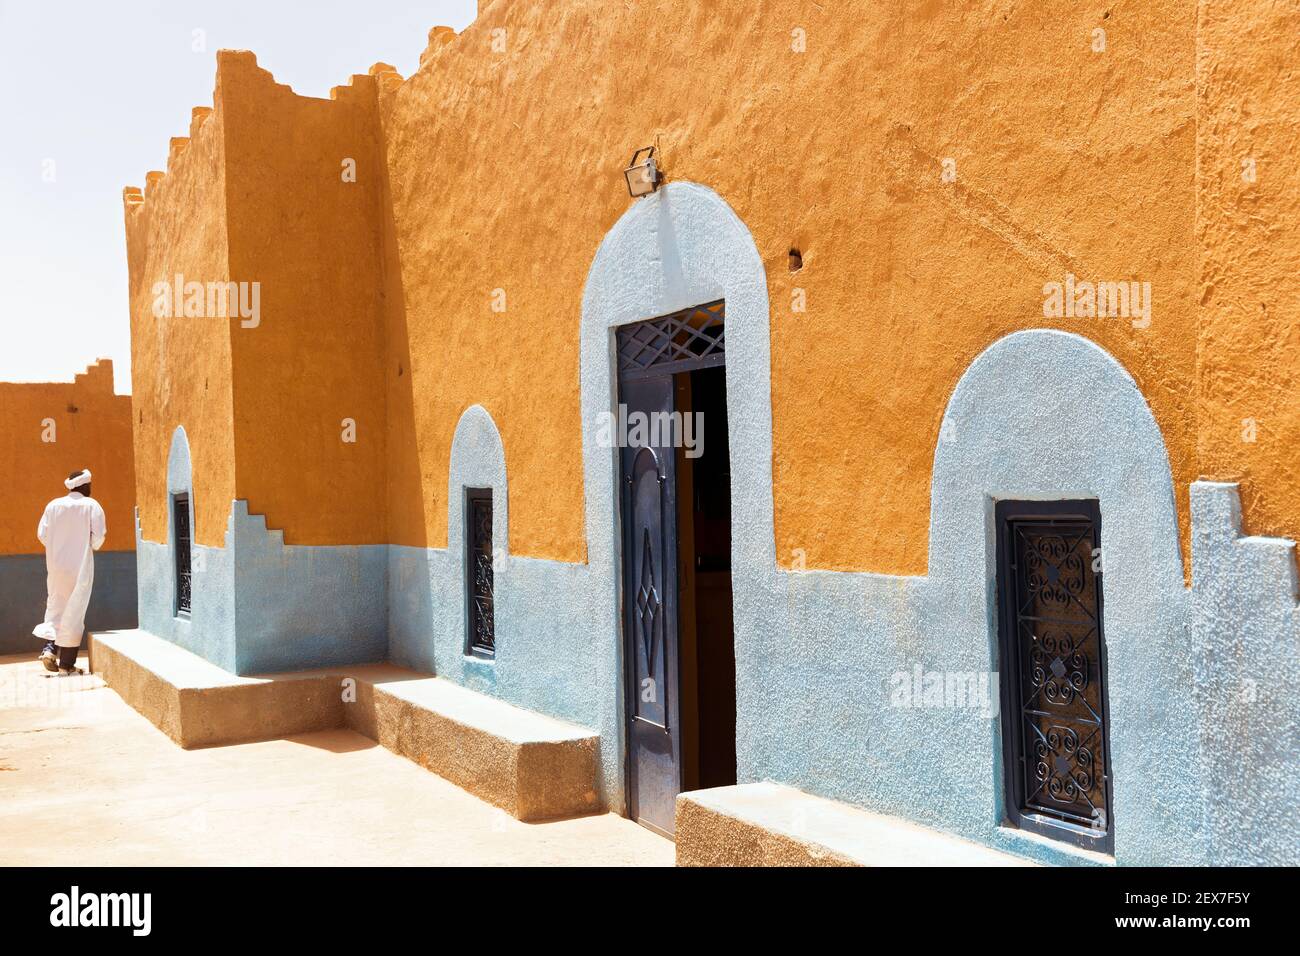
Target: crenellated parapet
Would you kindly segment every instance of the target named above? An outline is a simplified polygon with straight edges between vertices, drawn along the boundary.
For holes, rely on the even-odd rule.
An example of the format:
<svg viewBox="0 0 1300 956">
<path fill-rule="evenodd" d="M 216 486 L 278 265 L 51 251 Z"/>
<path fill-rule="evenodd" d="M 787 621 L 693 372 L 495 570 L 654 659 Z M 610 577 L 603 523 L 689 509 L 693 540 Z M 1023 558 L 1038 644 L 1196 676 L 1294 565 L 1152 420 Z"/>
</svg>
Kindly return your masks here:
<svg viewBox="0 0 1300 956">
<path fill-rule="evenodd" d="M 388 63 L 376 62 L 364 73 L 352 74 L 346 83 L 331 88 L 327 99 L 303 96 L 294 92 L 291 86 L 278 82 L 270 71 L 260 65 L 252 51 L 223 49 L 216 53 L 216 79 L 212 106 L 197 106 L 192 109 L 187 135 L 170 138 L 165 169 L 146 172 L 145 187 L 127 186 L 123 192 L 123 203 L 128 213 L 135 212 L 154 197 L 168 177 L 186 163 L 185 155 L 210 125 L 224 127 L 222 122 L 210 123 L 214 118 L 222 120 L 232 107 L 270 114 L 272 104 L 292 100 L 301 103 L 333 103 L 367 110 L 372 108 L 379 94 L 395 92 L 405 82 L 397 69 Z M 457 39 L 458 35 L 452 27 L 439 25 L 431 28 L 419 61 L 422 69 Z M 231 133 L 222 128 L 222 149 L 231 144 Z M 275 125 L 267 121 L 261 134 L 274 135 Z"/>
<path fill-rule="evenodd" d="M 192 110 L 187 135 L 170 137 L 165 169 L 146 172 L 145 187 L 127 186 L 123 192 L 123 202 L 128 211 L 140 206 L 158 191 L 167 178 L 185 164 L 187 154 L 193 143 L 206 134 L 209 126 L 223 127 L 222 122 L 212 123 L 213 118 L 222 119 L 233 108 L 257 112 L 278 102 L 295 101 L 302 103 L 334 103 L 366 109 L 372 108 L 378 92 L 395 90 L 404 80 L 391 64 L 376 62 L 366 72 L 352 75 L 347 83 L 331 89 L 328 99 L 302 96 L 294 91 L 290 85 L 278 82 L 270 71 L 260 66 L 254 53 L 242 50 L 219 50 L 216 57 L 216 81 L 212 106 L 195 106 Z M 439 36 L 438 44 L 445 44 L 456 36 L 448 27 L 438 27 L 430 34 Z M 231 145 L 229 132 L 222 128 L 218 135 L 223 137 L 220 147 L 223 151 Z M 274 125 L 268 123 L 263 135 L 272 135 Z"/>
<path fill-rule="evenodd" d="M 385 214 L 386 170 L 380 96 L 404 82 L 394 66 L 379 61 L 322 97 L 302 96 L 261 66 L 251 51 L 222 50 L 217 53 L 213 105 L 194 108 L 187 135 L 170 139 L 166 168 L 147 173 L 144 185 L 123 190 L 132 291 L 133 353 L 138 364 L 138 388 L 167 396 L 167 402 L 144 405 L 139 452 L 157 458 L 166 438 L 179 425 L 213 445 L 196 457 L 196 542 L 217 543 L 223 518 L 217 502 L 246 497 L 302 541 L 380 541 L 384 534 L 382 435 L 385 425 L 383 383 Z M 238 462 L 264 460 L 270 452 L 314 464 L 307 482 L 344 479 L 347 494 L 360 505 L 322 530 L 288 488 L 294 483 L 278 470 L 238 467 Z M 300 375 L 286 381 L 282 371 L 300 359 L 302 331 L 310 327 L 321 366 L 351 370 L 342 383 Z M 139 492 L 143 538 L 156 541 L 165 533 L 166 515 L 147 468 Z M 279 415 L 266 416 L 259 404 L 273 390 L 279 397 Z M 354 421 L 364 441 L 341 442 L 343 421 Z M 456 35 L 445 27 L 434 35 L 444 45 Z M 209 306 L 218 301 L 239 302 L 239 310 Z"/>
<path fill-rule="evenodd" d="M 195 137 L 200 129 L 201 129 L 213 112 L 213 108 L 198 106 L 192 109 L 189 136 L 191 138 Z"/>
<path fill-rule="evenodd" d="M 442 49 L 455 40 L 457 35 L 454 29 L 446 26 L 435 26 L 429 31 L 426 48 L 421 54 L 419 64 L 421 68 L 440 53 Z"/>
<path fill-rule="evenodd" d="M 89 365 L 84 372 L 77 373 L 74 377 L 74 388 L 88 388 L 103 393 L 112 394 L 114 389 L 114 365 L 111 359 L 103 358 Z"/>
</svg>

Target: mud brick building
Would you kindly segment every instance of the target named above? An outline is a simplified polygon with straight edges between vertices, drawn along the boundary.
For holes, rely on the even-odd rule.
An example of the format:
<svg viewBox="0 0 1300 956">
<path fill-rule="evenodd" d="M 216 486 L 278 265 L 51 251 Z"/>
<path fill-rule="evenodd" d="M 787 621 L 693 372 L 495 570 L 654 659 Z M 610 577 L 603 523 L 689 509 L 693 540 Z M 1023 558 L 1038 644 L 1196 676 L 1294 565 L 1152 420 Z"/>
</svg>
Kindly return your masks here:
<svg viewBox="0 0 1300 956">
<path fill-rule="evenodd" d="M 135 627 L 137 591 L 134 522 L 135 479 L 132 446 L 132 397 L 115 394 L 112 362 L 103 359 L 69 382 L 0 383 L 0 520 L 0 654 L 35 654 L 42 647 L 31 631 L 43 618 L 46 606 L 46 559 L 36 531 L 46 503 L 67 493 L 61 482 L 72 472 L 86 466 L 92 470 L 94 495 L 104 508 L 108 532 L 103 548 L 96 556 L 95 584 L 85 622 L 90 630 Z"/>
<path fill-rule="evenodd" d="M 321 100 L 295 95 L 245 51 L 218 53 L 215 99 L 172 144 L 168 167 L 124 194 L 132 295 L 140 633 L 108 639 L 142 667 L 150 640 L 181 648 L 231 677 L 311 671 L 341 677 L 378 662 L 406 669 L 411 687 L 386 684 L 391 706 L 434 713 L 424 759 L 471 788 L 578 779 L 578 808 L 613 808 L 677 838 L 684 862 L 743 861 L 736 847 L 819 844 L 824 820 L 899 821 L 1014 858 L 1057 863 L 1296 863 L 1300 654 L 1294 540 L 1300 533 L 1300 175 L 1292 155 L 1300 118 L 1296 12 L 1259 0 L 1163 0 L 1117 9 L 1074 2 L 874 5 L 870 11 L 802 3 L 496 3 L 461 34 L 436 27 L 414 76 L 378 64 Z M 702 455 L 663 435 L 610 444 L 608 417 L 628 413 L 701 416 Z M 250 309 L 158 315 L 159 287 L 221 284 Z M 664 183 L 633 200 L 622 173 L 634 148 L 653 145 Z M 522 753 L 536 741 L 574 758 L 527 770 Z M 261 732 L 290 704 L 266 697 Z M 737 840 L 756 830 L 788 843 Z"/>
</svg>

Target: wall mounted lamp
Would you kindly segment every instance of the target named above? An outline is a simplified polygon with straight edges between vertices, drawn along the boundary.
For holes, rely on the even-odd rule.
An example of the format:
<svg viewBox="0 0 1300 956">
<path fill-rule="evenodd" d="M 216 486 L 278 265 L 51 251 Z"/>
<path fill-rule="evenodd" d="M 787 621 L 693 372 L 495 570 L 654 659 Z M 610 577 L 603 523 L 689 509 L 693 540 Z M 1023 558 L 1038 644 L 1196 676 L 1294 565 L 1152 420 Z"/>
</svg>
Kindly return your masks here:
<svg viewBox="0 0 1300 956">
<path fill-rule="evenodd" d="M 656 165 L 654 157 L 657 149 L 653 146 L 636 150 L 629 166 L 624 172 L 630 195 L 635 198 L 655 192 L 662 179 L 662 175 Z"/>
</svg>

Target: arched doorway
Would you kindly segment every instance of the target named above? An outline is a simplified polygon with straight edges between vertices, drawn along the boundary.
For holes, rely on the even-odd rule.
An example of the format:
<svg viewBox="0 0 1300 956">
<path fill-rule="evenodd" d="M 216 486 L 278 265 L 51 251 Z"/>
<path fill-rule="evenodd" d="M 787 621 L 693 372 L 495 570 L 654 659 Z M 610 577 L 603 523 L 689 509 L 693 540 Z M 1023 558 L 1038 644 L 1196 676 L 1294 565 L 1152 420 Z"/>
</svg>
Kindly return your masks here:
<svg viewBox="0 0 1300 956">
<path fill-rule="evenodd" d="M 693 183 L 673 183 L 634 204 L 604 239 L 590 271 L 584 296 L 581 369 L 588 562 L 606 600 L 604 618 L 617 651 L 625 799 L 629 815 L 657 831 L 672 834 L 675 797 L 683 788 L 734 782 L 737 735 L 734 713 L 743 662 L 732 663 L 731 622 L 736 610 L 752 602 L 775 566 L 772 520 L 769 313 L 765 272 L 749 232 L 718 194 Z M 681 413 L 704 413 L 704 453 L 687 459 L 681 432 L 666 442 L 618 431 L 618 423 L 637 410 L 682 424 Z M 710 349 L 706 328 L 725 327 L 725 349 Z M 697 489 L 718 495 L 722 486 L 725 505 L 697 500 Z"/>
</svg>

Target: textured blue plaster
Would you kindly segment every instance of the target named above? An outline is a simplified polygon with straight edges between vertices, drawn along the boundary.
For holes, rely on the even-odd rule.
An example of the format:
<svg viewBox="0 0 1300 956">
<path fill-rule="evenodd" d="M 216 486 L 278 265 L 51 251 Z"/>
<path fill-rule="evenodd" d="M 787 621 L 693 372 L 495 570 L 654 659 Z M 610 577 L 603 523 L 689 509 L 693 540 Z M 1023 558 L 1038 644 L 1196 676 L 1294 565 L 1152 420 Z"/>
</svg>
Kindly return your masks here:
<svg viewBox="0 0 1300 956">
<path fill-rule="evenodd" d="M 233 500 L 223 547 L 193 546 L 191 615 L 187 618 L 175 615 L 174 561 L 170 538 L 164 545 L 142 540 L 137 529 L 137 551 L 140 564 L 140 627 L 172 641 L 233 673 L 247 674 L 386 660 L 388 546 L 285 546 L 281 531 L 267 531 L 264 516 L 249 514 L 246 500 Z"/>
<path fill-rule="evenodd" d="M 0 556 L 0 654 L 37 653 L 43 643 L 30 632 L 43 620 L 46 604 L 46 563 L 44 554 Z M 86 630 L 124 629 L 137 627 L 136 555 L 129 551 L 100 551 L 95 554 L 94 585 L 86 616 Z"/>
<path fill-rule="evenodd" d="M 1101 509 L 1116 862 L 1145 863 L 1204 862 L 1189 601 L 1183 585 L 1172 484 L 1162 437 L 1137 386 L 1119 364 L 1089 340 L 1056 331 L 1028 331 L 1006 337 L 975 359 L 950 399 L 933 468 L 929 574 L 923 578 L 829 572 L 779 573 L 738 639 L 740 769 L 747 779 L 775 779 L 807 790 L 905 817 L 1009 851 L 1051 862 L 1080 862 L 1088 858 L 1004 828 L 1000 722 L 974 708 L 902 708 L 891 704 L 892 676 L 920 664 L 925 671 L 972 673 L 998 671 L 993 506 L 997 499 L 1097 498 Z"/>
<path fill-rule="evenodd" d="M 139 609 L 140 628 L 173 642 L 231 672 L 235 672 L 234 568 L 228 549 L 191 544 L 191 581 L 192 613 L 187 617 L 177 616 L 177 604 L 173 517 L 170 496 L 180 493 L 190 494 L 190 529 L 195 529 L 190 445 L 184 428 L 178 427 L 173 434 L 168 453 L 166 514 L 167 532 L 164 543 L 145 541 L 141 535 L 138 508 L 136 514 L 136 549 L 138 565 Z"/>
<path fill-rule="evenodd" d="M 1300 633 L 1294 541 L 1275 538 L 1242 536 L 1240 504 L 1236 485 L 1197 481 L 1192 487 L 1194 582 L 1193 602 L 1198 643 L 1196 669 L 1201 718 L 1205 825 L 1211 860 L 1222 865 L 1300 865 Z"/>
<path fill-rule="evenodd" d="M 191 615 L 184 618 L 176 614 L 175 568 L 170 515 L 168 521 L 168 535 L 166 543 L 149 542 L 141 536 L 137 511 L 136 522 L 140 628 L 148 632 L 171 641 L 231 672 L 235 672 L 235 619 L 234 570 L 231 552 L 225 549 L 192 544 Z"/>
<path fill-rule="evenodd" d="M 448 493 L 448 549 L 429 549 L 393 546 L 389 554 L 389 652 L 394 663 L 435 673 L 471 689 L 522 707 L 597 730 L 602 738 L 602 783 L 607 796 L 619 790 L 617 752 L 617 675 L 607 643 L 597 640 L 588 566 L 508 555 L 509 507 L 505 455 L 498 431 L 488 412 L 476 404 L 465 411 L 457 425 L 451 451 Z M 466 655 L 464 498 L 466 488 L 492 488 L 496 657 L 491 662 Z"/>
<path fill-rule="evenodd" d="M 721 196 L 696 183 L 674 182 L 635 202 L 605 236 L 593 261 L 584 290 L 580 338 L 580 376 L 588 566 L 581 580 L 587 653 L 583 659 L 592 681 L 607 689 L 609 712 L 601 724 L 603 760 L 614 771 L 609 800 L 615 807 L 624 804 L 624 705 L 622 688 L 621 557 L 617 449 L 600 446 L 602 419 L 616 406 L 614 332 L 617 327 L 719 299 L 726 299 L 726 374 L 732 490 L 732 546 L 738 658 L 747 635 L 765 626 L 766 587 L 775 575 L 772 483 L 769 306 L 765 268 L 750 233 Z"/>
<path fill-rule="evenodd" d="M 136 524 L 141 628 L 177 643 L 229 671 L 242 674 L 385 660 L 386 656 L 387 546 L 284 546 L 282 532 L 267 530 L 263 516 L 250 515 L 245 500 L 232 501 L 223 548 L 192 545 L 192 611 L 188 617 L 177 616 L 172 518 L 169 500 L 167 539 L 163 544 L 144 541 Z M 191 524 L 194 528 L 190 449 L 183 427 L 173 434 L 168 463 L 168 494 L 190 493 Z"/>
<path fill-rule="evenodd" d="M 236 673 L 243 674 L 381 661 L 387 659 L 387 545 L 355 546 L 285 546 L 282 531 L 267 529 L 264 516 L 249 514 L 247 501 L 234 501 L 226 541 L 234 556 L 235 596 Z"/>
</svg>

